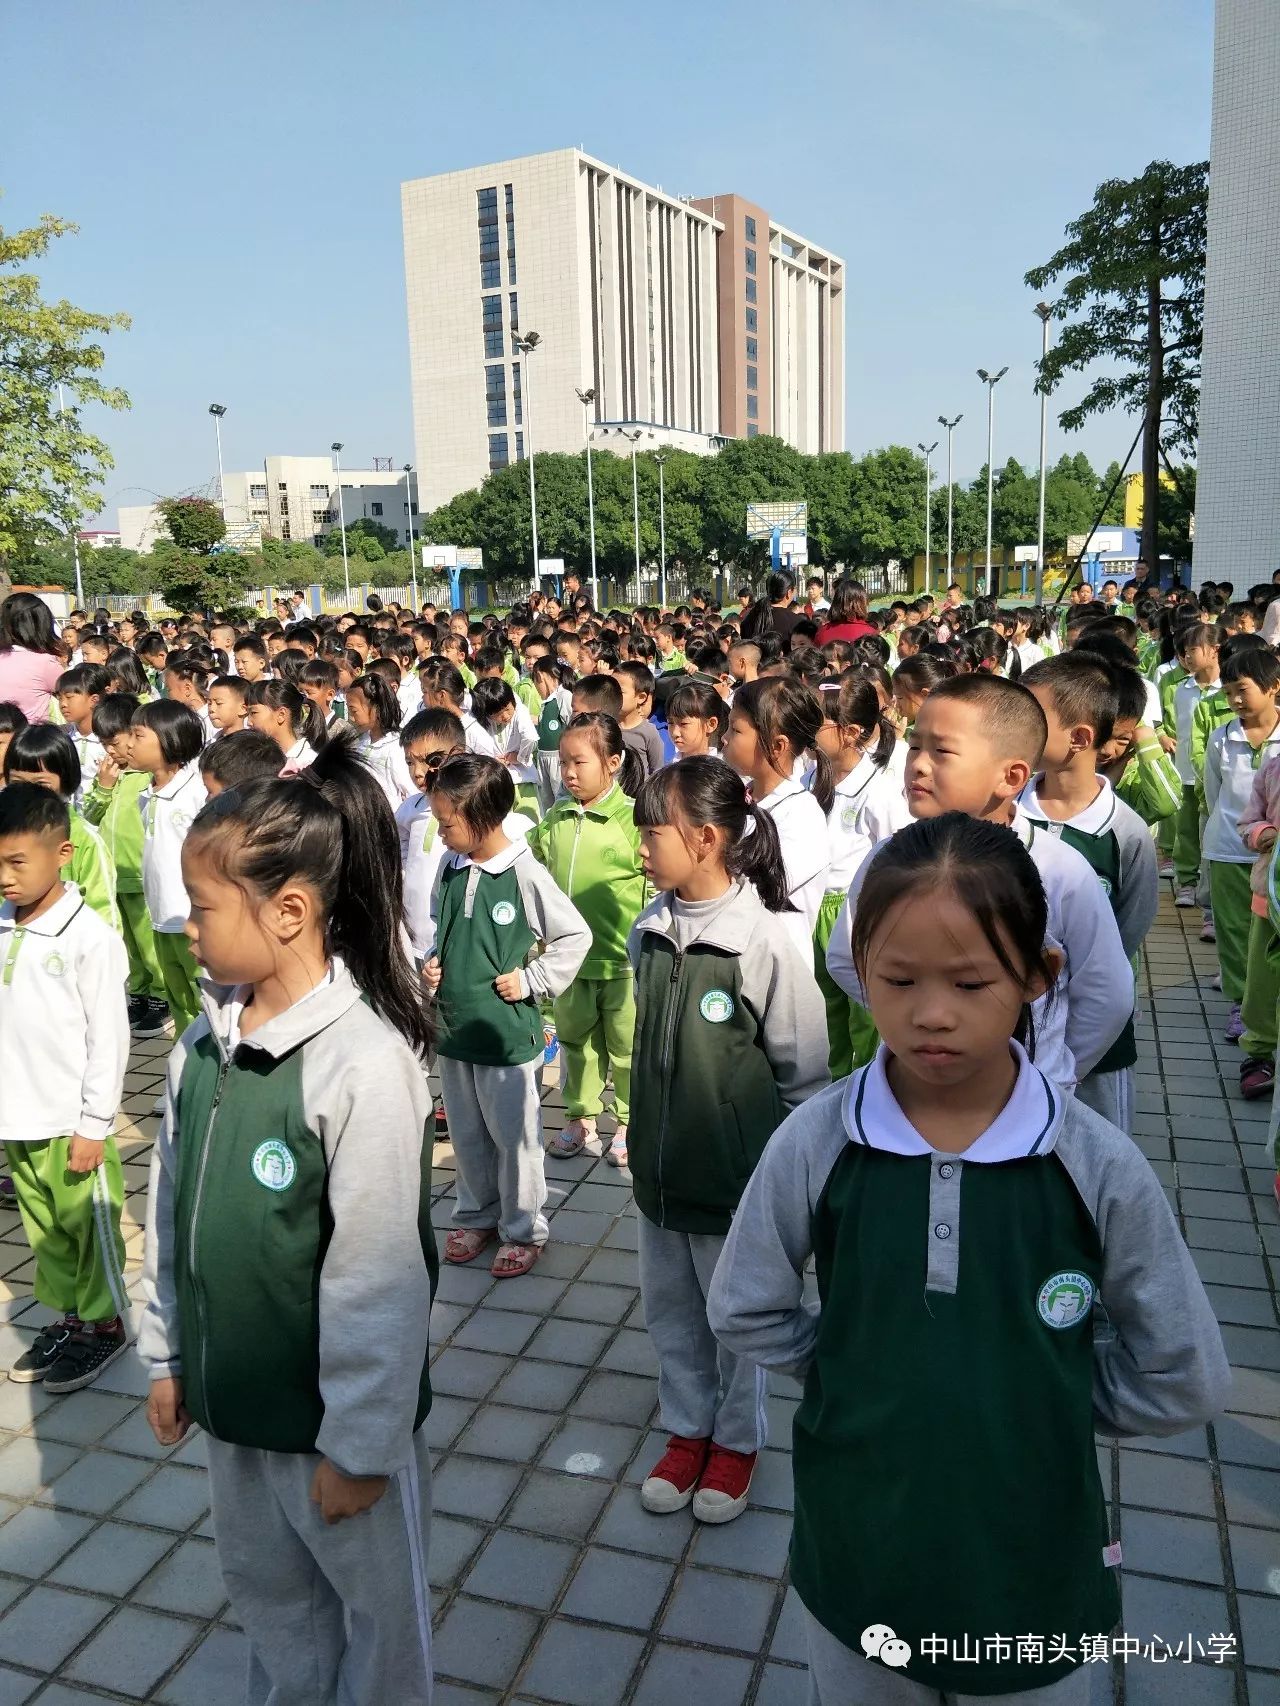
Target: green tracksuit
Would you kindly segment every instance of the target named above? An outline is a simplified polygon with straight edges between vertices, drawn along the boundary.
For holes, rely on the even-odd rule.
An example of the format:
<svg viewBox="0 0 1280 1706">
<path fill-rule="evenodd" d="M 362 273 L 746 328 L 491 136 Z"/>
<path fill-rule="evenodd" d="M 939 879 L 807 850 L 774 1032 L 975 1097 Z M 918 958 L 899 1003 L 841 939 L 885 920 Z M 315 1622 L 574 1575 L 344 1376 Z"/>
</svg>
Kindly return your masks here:
<svg viewBox="0 0 1280 1706">
<path fill-rule="evenodd" d="M 150 779 L 145 772 L 125 771 L 112 788 L 104 788 L 96 781 L 83 801 L 83 818 L 98 828 L 115 865 L 117 901 L 130 970 L 129 993 L 164 1001 L 165 986 L 156 951 L 155 940 L 142 891 L 142 855 L 143 825 L 138 802 Z"/>
<path fill-rule="evenodd" d="M 570 797 L 559 801 L 528 838 L 529 847 L 590 926 L 593 943 L 577 977 L 554 1003 L 555 1022 L 566 1065 L 565 1096 L 569 1118 L 595 1117 L 602 1112 L 606 1074 L 612 1068 L 618 1125 L 628 1124 L 636 1008 L 626 939 L 645 902 L 646 883 L 639 861 L 639 836 L 635 827 L 632 801 L 616 782 L 603 797 L 586 809 Z"/>
<path fill-rule="evenodd" d="M 114 930 L 121 934 L 121 922 L 116 893 L 116 870 L 109 850 L 100 832 L 66 801 L 70 818 L 70 839 L 74 850 L 72 859 L 65 873 L 68 880 L 76 884 L 88 905 Z"/>
<path fill-rule="evenodd" d="M 1181 804 L 1182 785 L 1175 766 L 1153 734 L 1139 740 L 1115 787 L 1115 794 L 1148 824 L 1161 823 L 1162 827 L 1173 819 Z"/>
</svg>

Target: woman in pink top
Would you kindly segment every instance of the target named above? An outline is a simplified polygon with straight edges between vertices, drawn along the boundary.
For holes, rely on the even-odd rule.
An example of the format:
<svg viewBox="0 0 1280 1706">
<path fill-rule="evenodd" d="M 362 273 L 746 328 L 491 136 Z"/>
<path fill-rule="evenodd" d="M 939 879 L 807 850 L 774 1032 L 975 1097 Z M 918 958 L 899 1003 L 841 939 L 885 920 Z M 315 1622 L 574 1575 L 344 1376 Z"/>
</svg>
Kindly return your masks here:
<svg viewBox="0 0 1280 1706">
<path fill-rule="evenodd" d="M 62 650 L 55 634 L 52 616 L 47 606 L 34 594 L 16 591 L 0 604 L 0 700 L 15 703 L 31 723 L 47 720 L 49 699 L 65 666 Z"/>
<path fill-rule="evenodd" d="M 843 577 L 836 585 L 826 623 L 818 629 L 814 643 L 820 647 L 832 640 L 854 641 L 865 636 L 874 634 L 878 631 L 867 619 L 868 608 L 865 588 L 855 580 Z"/>
</svg>

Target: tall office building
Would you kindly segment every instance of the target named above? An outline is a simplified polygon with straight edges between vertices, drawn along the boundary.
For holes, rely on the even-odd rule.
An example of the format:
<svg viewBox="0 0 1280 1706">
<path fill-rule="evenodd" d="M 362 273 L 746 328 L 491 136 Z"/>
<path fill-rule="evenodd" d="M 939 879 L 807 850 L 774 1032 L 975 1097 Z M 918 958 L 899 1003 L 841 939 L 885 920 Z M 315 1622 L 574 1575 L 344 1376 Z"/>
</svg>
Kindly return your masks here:
<svg viewBox="0 0 1280 1706">
<path fill-rule="evenodd" d="M 1280 563 L 1280 27 L 1275 0 L 1216 0 L 1210 174 L 1194 561 L 1194 582 L 1229 580 L 1238 588 L 1268 580 Z"/>
<path fill-rule="evenodd" d="M 637 431 L 642 449 L 665 444 L 709 452 L 722 436 L 775 432 L 805 450 L 843 448 L 843 265 L 838 259 L 805 243 L 735 196 L 695 202 L 650 186 L 571 148 L 404 183 L 402 205 L 416 456 L 427 511 L 534 449 L 576 452 L 590 429 L 598 446 L 626 453 Z M 540 339 L 533 352 L 518 350 L 513 339 L 535 330 Z M 746 244 L 747 218 L 756 220 L 757 240 Z M 584 412 L 578 390 L 595 392 Z"/>
</svg>

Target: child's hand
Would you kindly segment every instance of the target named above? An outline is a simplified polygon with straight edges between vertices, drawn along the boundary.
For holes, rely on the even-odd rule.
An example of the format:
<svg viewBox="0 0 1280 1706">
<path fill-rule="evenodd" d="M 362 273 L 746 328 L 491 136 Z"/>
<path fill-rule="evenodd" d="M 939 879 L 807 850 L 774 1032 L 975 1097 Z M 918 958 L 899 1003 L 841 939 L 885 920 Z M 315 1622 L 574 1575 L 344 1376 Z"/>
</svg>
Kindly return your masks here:
<svg viewBox="0 0 1280 1706">
<path fill-rule="evenodd" d="M 104 756 L 100 762 L 96 776 L 97 784 L 105 790 L 110 790 L 116 785 L 120 775 L 120 768 L 110 756 Z"/>
<path fill-rule="evenodd" d="M 73 1135 L 69 1144 L 67 1166 L 69 1171 L 80 1174 L 95 1172 L 102 1163 L 105 1151 L 105 1143 L 84 1138 L 78 1135 Z"/>
<path fill-rule="evenodd" d="M 383 1495 L 387 1486 L 387 1478 L 383 1476 L 361 1477 L 347 1477 L 326 1458 L 321 1458 L 314 1475 L 310 1493 L 310 1500 L 319 1506 L 325 1523 L 331 1525 L 369 1510 Z"/>
<path fill-rule="evenodd" d="M 439 990 L 442 980 L 442 968 L 437 958 L 433 956 L 424 963 L 422 970 L 422 979 L 429 992 L 434 993 Z"/>
<path fill-rule="evenodd" d="M 513 1004 L 523 1001 L 525 997 L 520 971 L 514 971 L 496 976 L 493 986 L 495 991 L 503 1000 Z"/>
<path fill-rule="evenodd" d="M 1171 754 L 1177 751 L 1177 743 L 1176 739 L 1164 733 L 1160 733 L 1158 737 L 1161 746 L 1166 754 Z"/>
<path fill-rule="evenodd" d="M 158 1442 L 165 1446 L 176 1444 L 184 1437 L 192 1425 L 191 1418 L 184 1406 L 184 1392 L 182 1380 L 171 1377 L 152 1380 L 146 1408 L 147 1420 Z"/>
<path fill-rule="evenodd" d="M 1268 851 L 1277 841 L 1277 831 L 1275 827 L 1268 825 L 1259 834 L 1255 843 L 1256 849 L 1260 852 Z"/>
</svg>

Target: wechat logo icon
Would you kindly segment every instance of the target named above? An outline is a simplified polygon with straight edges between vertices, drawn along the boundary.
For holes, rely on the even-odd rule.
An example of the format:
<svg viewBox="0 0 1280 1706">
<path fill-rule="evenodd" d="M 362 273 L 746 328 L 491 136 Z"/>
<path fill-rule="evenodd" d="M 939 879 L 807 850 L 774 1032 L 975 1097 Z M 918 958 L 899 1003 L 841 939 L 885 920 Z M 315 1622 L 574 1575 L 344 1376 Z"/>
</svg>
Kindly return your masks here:
<svg viewBox="0 0 1280 1706">
<path fill-rule="evenodd" d="M 863 1630 L 860 1640 L 863 1651 L 867 1659 L 878 1659 L 889 1668 L 903 1668 L 910 1662 L 912 1655 L 911 1647 L 907 1642 L 898 1638 L 892 1628 L 886 1625 L 874 1624 Z"/>
</svg>

